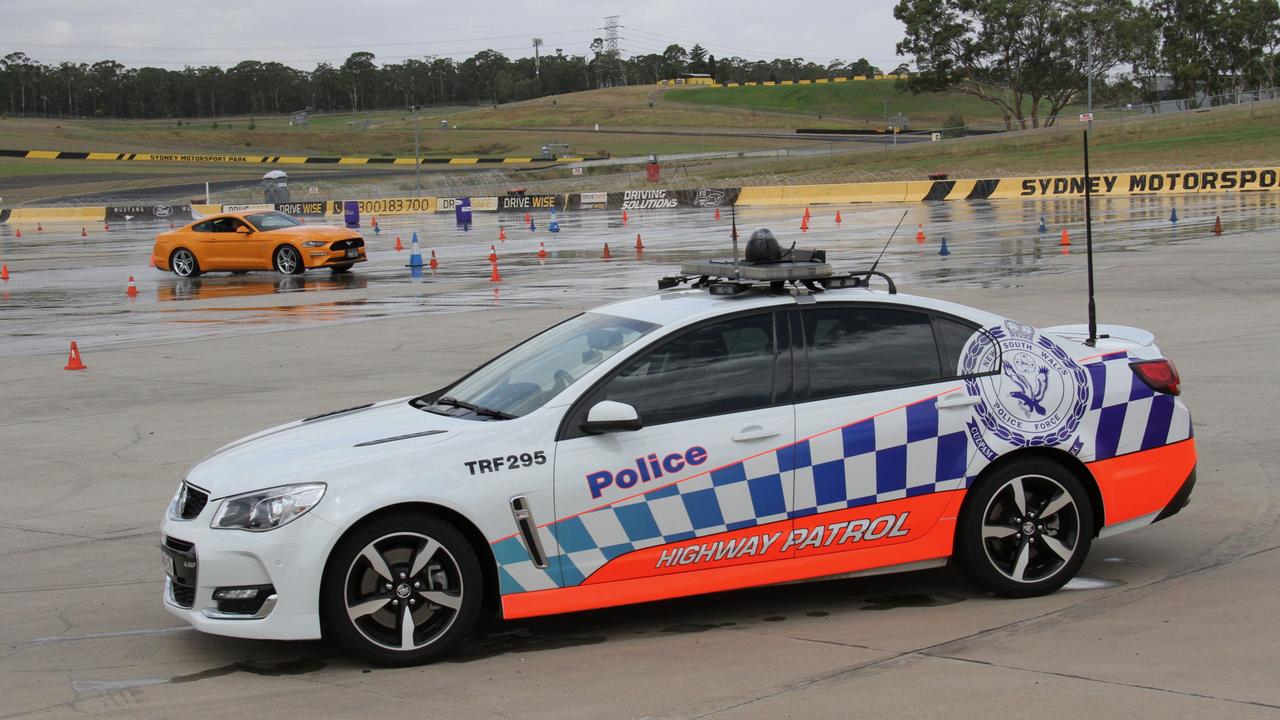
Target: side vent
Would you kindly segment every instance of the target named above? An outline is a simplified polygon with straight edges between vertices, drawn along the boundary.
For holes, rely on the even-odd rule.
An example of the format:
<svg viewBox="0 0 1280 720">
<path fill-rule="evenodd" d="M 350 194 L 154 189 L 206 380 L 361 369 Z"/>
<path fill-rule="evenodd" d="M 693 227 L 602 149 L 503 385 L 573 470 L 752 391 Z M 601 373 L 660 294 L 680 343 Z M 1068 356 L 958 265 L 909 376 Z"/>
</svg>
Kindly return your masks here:
<svg viewBox="0 0 1280 720">
<path fill-rule="evenodd" d="M 521 495 L 512 498 L 510 502 L 514 519 L 519 532 L 535 566 L 544 569 L 548 567 L 547 557 L 538 537 L 536 525 L 526 496 Z"/>
</svg>

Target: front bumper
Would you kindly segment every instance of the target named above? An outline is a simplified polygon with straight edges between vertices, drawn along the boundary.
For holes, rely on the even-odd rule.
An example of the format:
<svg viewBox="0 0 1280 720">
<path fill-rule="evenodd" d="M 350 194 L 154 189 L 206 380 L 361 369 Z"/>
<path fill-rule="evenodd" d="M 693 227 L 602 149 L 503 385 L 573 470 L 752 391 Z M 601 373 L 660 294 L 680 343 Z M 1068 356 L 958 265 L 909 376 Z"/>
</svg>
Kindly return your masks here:
<svg viewBox="0 0 1280 720">
<path fill-rule="evenodd" d="M 332 250 L 304 248 L 306 267 L 313 268 L 339 266 L 359 263 L 367 261 L 366 248 L 360 247 L 358 257 L 348 257 L 345 250 Z"/>
<path fill-rule="evenodd" d="M 227 636 L 258 639 L 318 639 L 321 635 L 319 609 L 320 584 L 328 554 L 340 535 L 340 529 L 311 512 L 278 529 L 260 533 L 235 530 L 214 530 L 208 525 L 221 502 L 212 500 L 194 520 L 176 520 L 166 517 L 162 527 L 162 545 L 168 537 L 192 546 L 183 555 L 193 563 L 177 582 L 166 575 L 162 599 L 166 610 L 202 631 Z M 254 614 L 231 614 L 220 612 L 212 594 L 219 587 L 272 586 L 274 591 Z"/>
</svg>

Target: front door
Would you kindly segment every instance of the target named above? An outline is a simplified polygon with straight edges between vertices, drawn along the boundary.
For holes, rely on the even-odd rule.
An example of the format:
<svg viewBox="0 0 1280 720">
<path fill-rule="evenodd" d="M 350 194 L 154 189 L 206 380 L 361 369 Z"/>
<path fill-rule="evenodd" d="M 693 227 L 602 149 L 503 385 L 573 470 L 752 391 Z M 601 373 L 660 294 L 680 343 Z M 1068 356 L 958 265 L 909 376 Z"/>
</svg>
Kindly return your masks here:
<svg viewBox="0 0 1280 720">
<path fill-rule="evenodd" d="M 561 552 L 563 586 L 615 581 L 777 559 L 790 530 L 794 414 L 791 402 L 791 352 L 783 312 L 763 311 L 713 321 L 660 340 L 623 365 L 575 405 L 558 442 L 555 459 L 556 536 Z M 639 430 L 586 434 L 579 427 L 592 406 L 606 399 L 634 406 L 644 426 Z"/>
</svg>

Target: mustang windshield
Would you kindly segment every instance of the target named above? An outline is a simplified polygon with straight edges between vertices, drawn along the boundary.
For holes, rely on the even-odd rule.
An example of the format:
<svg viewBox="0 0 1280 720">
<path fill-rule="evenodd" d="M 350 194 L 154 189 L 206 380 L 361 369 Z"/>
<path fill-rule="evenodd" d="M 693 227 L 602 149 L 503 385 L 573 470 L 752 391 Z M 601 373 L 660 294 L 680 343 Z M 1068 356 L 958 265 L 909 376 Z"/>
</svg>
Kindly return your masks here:
<svg viewBox="0 0 1280 720">
<path fill-rule="evenodd" d="M 266 212 L 255 213 L 247 215 L 246 218 L 250 223 L 260 231 L 267 232 L 274 230 L 298 226 L 303 223 L 286 214 L 275 211 L 264 211 Z"/>
<path fill-rule="evenodd" d="M 584 313 L 549 329 L 505 353 L 454 385 L 433 401 L 414 403 L 431 411 L 452 414 L 451 408 L 461 408 L 479 415 L 498 418 L 519 417 L 535 410 L 601 363 L 659 326 L 655 324 L 599 313 Z"/>
</svg>

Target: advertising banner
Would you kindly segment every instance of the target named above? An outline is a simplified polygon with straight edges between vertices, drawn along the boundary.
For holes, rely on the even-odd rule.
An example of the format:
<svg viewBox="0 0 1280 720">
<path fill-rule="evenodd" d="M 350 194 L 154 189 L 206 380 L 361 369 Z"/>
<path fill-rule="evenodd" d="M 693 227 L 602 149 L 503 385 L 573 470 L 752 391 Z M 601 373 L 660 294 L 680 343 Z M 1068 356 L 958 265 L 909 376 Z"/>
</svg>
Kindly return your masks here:
<svg viewBox="0 0 1280 720">
<path fill-rule="evenodd" d="M 135 205 L 133 206 L 110 206 L 106 208 L 105 221 L 110 222 L 140 220 L 145 221 L 149 220 L 178 221 L 186 222 L 192 220 L 192 210 L 190 205 Z"/>
<path fill-rule="evenodd" d="M 498 198 L 492 196 L 488 197 L 473 197 L 469 198 L 471 210 L 474 212 L 492 212 L 498 210 Z M 435 212 L 454 212 L 456 206 L 463 198 L 441 197 L 435 199 Z"/>
<path fill-rule="evenodd" d="M 280 212 L 297 217 L 303 216 L 312 217 L 320 217 L 326 215 L 326 203 L 322 201 L 311 201 L 309 202 L 300 202 L 278 203 L 274 205 L 274 209 Z"/>
<path fill-rule="evenodd" d="M 498 198 L 498 210 L 504 212 L 538 210 L 565 209 L 562 203 L 563 196 L 556 194 L 529 195 L 525 194 L 509 194 Z"/>
<path fill-rule="evenodd" d="M 357 203 L 360 214 L 381 216 L 382 215 L 395 215 L 425 213 L 433 211 L 435 198 L 420 197 L 418 198 L 388 198 L 352 201 Z M 330 215 L 344 215 L 343 201 L 330 201 Z"/>
<path fill-rule="evenodd" d="M 740 188 L 700 188 L 683 190 L 634 190 L 608 193 L 607 207 L 611 209 L 634 210 L 688 208 L 710 208 L 734 205 L 740 192 Z"/>
</svg>

